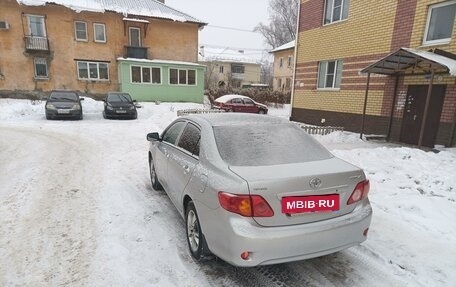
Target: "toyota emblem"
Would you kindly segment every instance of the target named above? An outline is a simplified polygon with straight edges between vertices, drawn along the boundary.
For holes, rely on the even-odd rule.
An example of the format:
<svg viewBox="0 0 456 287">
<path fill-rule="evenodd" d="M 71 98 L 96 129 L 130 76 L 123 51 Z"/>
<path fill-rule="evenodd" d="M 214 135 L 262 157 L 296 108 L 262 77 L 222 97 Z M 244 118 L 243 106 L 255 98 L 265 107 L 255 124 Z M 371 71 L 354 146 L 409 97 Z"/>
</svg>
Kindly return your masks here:
<svg viewBox="0 0 456 287">
<path fill-rule="evenodd" d="M 309 184 L 311 188 L 316 189 L 320 187 L 322 182 L 319 178 L 312 178 L 314 179 L 310 180 Z"/>
</svg>

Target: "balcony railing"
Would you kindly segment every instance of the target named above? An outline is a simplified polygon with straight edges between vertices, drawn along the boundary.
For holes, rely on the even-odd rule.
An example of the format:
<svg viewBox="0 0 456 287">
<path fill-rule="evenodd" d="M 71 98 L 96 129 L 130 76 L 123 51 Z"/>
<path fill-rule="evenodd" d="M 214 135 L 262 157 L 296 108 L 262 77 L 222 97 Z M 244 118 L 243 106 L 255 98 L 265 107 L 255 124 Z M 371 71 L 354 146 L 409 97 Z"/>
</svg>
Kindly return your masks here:
<svg viewBox="0 0 456 287">
<path fill-rule="evenodd" d="M 25 41 L 25 47 L 26 51 L 49 51 L 49 41 L 47 37 L 27 36 L 26 35 L 24 39 Z"/>
<path fill-rule="evenodd" d="M 148 57 L 148 48 L 146 47 L 140 47 L 126 46 L 126 57 L 129 58 L 147 59 Z"/>
</svg>

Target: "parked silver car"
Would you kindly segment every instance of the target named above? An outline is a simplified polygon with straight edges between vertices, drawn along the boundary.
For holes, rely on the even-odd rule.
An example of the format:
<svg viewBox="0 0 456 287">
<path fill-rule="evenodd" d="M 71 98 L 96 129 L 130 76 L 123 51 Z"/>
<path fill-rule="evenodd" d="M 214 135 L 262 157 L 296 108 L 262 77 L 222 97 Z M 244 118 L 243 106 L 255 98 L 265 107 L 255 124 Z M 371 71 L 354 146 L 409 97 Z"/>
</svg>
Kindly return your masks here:
<svg viewBox="0 0 456 287">
<path fill-rule="evenodd" d="M 151 181 L 154 189 L 164 189 L 186 222 L 187 239 L 191 255 L 197 260 L 210 253 L 236 266 L 253 266 L 279 263 L 316 257 L 336 252 L 358 244 L 366 240 L 372 214 L 372 210 L 368 199 L 369 183 L 361 169 L 335 157 L 315 140 L 296 125 L 285 120 L 270 116 L 231 114 L 195 115 L 179 118 L 168 126 L 161 135 L 152 132 L 146 136 L 150 143 L 149 157 Z"/>
</svg>

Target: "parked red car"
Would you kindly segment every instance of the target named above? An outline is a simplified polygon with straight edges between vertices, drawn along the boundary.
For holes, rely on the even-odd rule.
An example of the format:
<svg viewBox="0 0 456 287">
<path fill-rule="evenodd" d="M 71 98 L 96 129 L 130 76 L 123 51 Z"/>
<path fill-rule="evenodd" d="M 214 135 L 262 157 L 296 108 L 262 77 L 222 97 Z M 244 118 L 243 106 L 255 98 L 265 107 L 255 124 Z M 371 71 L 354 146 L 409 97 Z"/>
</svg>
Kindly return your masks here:
<svg viewBox="0 0 456 287">
<path fill-rule="evenodd" d="M 250 98 L 245 96 L 239 95 L 226 95 L 216 99 L 214 105 L 215 108 L 222 109 L 228 112 L 237 112 L 250 113 L 267 114 L 268 110 L 267 106 L 263 104 L 258 103 L 254 101 Z"/>
</svg>

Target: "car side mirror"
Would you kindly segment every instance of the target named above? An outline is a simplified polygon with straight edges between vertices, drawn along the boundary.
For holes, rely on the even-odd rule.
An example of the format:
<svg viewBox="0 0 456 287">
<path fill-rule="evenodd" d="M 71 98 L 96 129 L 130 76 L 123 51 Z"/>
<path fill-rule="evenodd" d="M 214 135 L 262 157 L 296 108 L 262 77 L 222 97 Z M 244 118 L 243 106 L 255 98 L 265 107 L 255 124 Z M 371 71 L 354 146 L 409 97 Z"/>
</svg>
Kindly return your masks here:
<svg viewBox="0 0 456 287">
<path fill-rule="evenodd" d="M 80 101 L 83 101 L 84 99 L 85 98 L 80 98 Z"/>
<path fill-rule="evenodd" d="M 135 103 L 138 101 L 136 100 L 131 101 Z"/>
<path fill-rule="evenodd" d="M 161 141 L 160 136 L 158 132 L 155 132 L 147 134 L 147 141 L 151 141 L 149 142 L 156 141 Z"/>
</svg>

